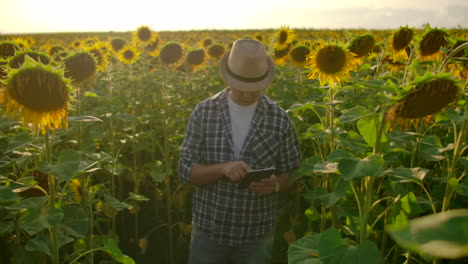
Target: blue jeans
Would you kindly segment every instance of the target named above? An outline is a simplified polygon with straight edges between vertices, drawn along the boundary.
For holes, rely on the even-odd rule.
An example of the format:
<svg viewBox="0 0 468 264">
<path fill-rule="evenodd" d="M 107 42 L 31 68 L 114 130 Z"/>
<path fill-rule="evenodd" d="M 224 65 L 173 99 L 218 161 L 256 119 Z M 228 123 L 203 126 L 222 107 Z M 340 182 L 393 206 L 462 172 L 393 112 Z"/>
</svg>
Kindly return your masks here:
<svg viewBox="0 0 468 264">
<path fill-rule="evenodd" d="M 273 234 L 270 235 L 263 239 L 252 241 L 248 243 L 236 246 L 232 246 L 220 244 L 210 239 L 209 235 L 199 230 L 194 227 L 192 230 L 189 259 L 188 263 L 191 264 L 270 264 L 273 244 Z"/>
</svg>

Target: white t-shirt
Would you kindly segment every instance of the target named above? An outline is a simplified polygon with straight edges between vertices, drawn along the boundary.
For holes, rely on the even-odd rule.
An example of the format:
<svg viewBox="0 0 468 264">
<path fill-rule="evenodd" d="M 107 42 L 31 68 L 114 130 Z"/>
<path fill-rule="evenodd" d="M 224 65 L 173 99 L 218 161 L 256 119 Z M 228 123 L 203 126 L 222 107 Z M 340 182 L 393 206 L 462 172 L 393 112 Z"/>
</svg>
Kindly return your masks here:
<svg viewBox="0 0 468 264">
<path fill-rule="evenodd" d="M 236 103 L 228 96 L 228 103 L 231 121 L 232 134 L 232 138 L 234 146 L 234 156 L 236 160 L 239 160 L 242 147 L 247 136 L 249 131 L 250 125 L 254 115 L 257 104 L 257 102 L 251 105 L 245 106 L 239 105 Z"/>
</svg>

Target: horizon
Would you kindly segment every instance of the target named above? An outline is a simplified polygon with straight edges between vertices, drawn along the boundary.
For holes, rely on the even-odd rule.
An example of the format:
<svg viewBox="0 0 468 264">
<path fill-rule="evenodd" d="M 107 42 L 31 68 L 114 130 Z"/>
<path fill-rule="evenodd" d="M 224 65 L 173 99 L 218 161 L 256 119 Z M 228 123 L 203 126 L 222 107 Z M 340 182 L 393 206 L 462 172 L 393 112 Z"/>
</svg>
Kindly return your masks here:
<svg viewBox="0 0 468 264">
<path fill-rule="evenodd" d="M 350 2 L 343 0 L 291 0 L 286 3 L 280 0 L 239 0 L 235 3 L 211 0 L 185 1 L 155 3 L 143 0 L 134 0 L 130 3 L 120 0 L 110 3 L 106 1 L 83 0 L 71 9 L 63 7 L 66 1 L 52 0 L 35 1 L 31 0 L 0 0 L 0 35 L 23 34 L 65 33 L 130 32 L 141 26 L 148 26 L 156 32 L 193 31 L 260 30 L 273 30 L 285 26 L 299 30 L 343 30 L 350 29 L 381 30 L 396 29 L 402 26 L 420 28 L 427 24 L 433 27 L 449 29 L 468 29 L 468 3 L 463 0 L 382 0 L 376 3 L 370 0 L 357 0 Z"/>
</svg>

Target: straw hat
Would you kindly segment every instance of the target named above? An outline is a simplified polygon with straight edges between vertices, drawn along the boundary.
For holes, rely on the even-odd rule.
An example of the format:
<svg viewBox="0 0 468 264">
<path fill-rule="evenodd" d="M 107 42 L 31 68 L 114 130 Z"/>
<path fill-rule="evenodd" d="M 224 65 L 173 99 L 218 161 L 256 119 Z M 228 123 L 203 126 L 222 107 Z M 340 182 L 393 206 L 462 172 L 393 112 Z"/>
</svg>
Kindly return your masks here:
<svg viewBox="0 0 468 264">
<path fill-rule="evenodd" d="M 243 91 L 257 91 L 265 89 L 272 83 L 275 73 L 275 64 L 267 55 L 264 44 L 262 42 L 252 39 L 241 39 L 235 41 L 233 44 L 232 49 L 223 56 L 220 61 L 219 69 L 221 77 L 228 85 L 230 87 Z"/>
</svg>

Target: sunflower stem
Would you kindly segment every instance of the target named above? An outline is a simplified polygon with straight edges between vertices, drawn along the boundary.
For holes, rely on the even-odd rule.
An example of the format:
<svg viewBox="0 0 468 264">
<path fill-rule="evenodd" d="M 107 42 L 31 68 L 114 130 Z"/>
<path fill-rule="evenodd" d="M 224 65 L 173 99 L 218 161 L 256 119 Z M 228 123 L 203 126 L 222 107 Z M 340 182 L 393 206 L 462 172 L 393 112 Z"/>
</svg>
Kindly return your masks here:
<svg viewBox="0 0 468 264">
<path fill-rule="evenodd" d="M 443 68 L 452 57 L 457 53 L 465 48 L 467 48 L 468 47 L 468 43 L 463 43 L 451 52 L 448 55 L 441 64 L 437 72 L 437 73 L 442 71 Z"/>
<path fill-rule="evenodd" d="M 49 228 L 51 248 L 51 255 L 53 264 L 60 264 L 59 254 L 58 239 L 58 235 L 57 226 L 53 226 Z M 49 196 L 49 200 L 48 207 L 50 211 L 56 208 L 55 195 L 56 197 L 56 181 L 55 176 L 48 174 Z M 49 130 L 50 129 L 46 128 L 44 136 L 45 146 L 45 154 L 47 162 L 50 163 L 52 162 L 52 153 L 50 139 Z"/>
</svg>

